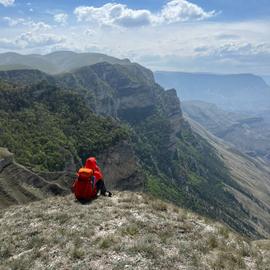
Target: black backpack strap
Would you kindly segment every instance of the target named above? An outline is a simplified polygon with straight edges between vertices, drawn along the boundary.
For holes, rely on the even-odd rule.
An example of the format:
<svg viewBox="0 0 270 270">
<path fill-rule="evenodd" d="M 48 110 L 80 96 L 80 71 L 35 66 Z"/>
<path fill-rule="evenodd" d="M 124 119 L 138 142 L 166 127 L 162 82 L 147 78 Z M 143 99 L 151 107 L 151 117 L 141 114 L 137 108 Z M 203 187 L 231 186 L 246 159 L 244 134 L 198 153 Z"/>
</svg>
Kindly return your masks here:
<svg viewBox="0 0 270 270">
<path fill-rule="evenodd" d="M 90 177 L 90 181 L 92 186 L 92 189 L 94 189 L 95 181 L 95 176 L 94 175 Z"/>
</svg>

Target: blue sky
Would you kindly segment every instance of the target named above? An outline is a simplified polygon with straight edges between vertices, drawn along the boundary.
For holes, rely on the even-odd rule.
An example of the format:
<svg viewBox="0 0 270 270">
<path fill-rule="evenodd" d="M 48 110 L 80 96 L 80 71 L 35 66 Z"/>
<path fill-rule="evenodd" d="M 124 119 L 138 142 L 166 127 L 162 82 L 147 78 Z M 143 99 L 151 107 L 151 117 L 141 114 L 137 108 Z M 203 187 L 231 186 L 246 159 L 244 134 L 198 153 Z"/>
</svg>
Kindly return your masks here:
<svg viewBox="0 0 270 270">
<path fill-rule="evenodd" d="M 250 72 L 263 75 L 270 75 L 270 0 L 143 0 L 94 1 L 80 0 L 34 0 L 0 0 L 0 52 L 13 51 L 21 53 L 47 53 L 57 50 L 72 50 L 80 52 L 91 51 L 104 53 L 120 57 L 127 57 L 155 70 L 181 70 L 199 72 L 235 73 Z"/>
<path fill-rule="evenodd" d="M 191 2 L 200 6 L 206 10 L 213 10 L 222 11 L 219 17 L 214 19 L 221 20 L 225 20 L 229 21 L 232 20 L 255 19 L 270 18 L 270 5 L 269 0 L 193 0 Z M 2 5 L 0 5 L 0 12 L 1 16 L 10 15 L 20 15 L 21 12 L 25 12 L 25 14 L 29 14 L 29 3 L 31 3 L 31 7 L 36 11 L 31 15 L 36 16 L 41 10 L 45 11 L 50 9 L 55 10 L 61 10 L 70 13 L 78 6 L 101 6 L 109 2 L 97 0 L 93 1 L 83 0 L 48 0 L 44 1 L 40 0 L 31 1 L 27 0 L 17 0 L 11 8 L 7 9 Z M 122 1 L 110 1 L 128 5 L 131 9 L 148 9 L 152 11 L 159 11 L 160 9 L 167 1 L 161 0 L 126 0 Z"/>
</svg>

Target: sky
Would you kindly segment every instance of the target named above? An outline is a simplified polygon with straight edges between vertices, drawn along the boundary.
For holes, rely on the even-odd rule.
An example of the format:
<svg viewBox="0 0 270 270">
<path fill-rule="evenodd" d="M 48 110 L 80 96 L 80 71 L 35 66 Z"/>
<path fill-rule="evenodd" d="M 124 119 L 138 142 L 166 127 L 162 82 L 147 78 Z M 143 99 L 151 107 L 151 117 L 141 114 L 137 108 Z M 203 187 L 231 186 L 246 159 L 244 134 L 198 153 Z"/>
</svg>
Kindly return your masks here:
<svg viewBox="0 0 270 270">
<path fill-rule="evenodd" d="M 155 70 L 165 70 L 199 72 L 230 73 L 253 73 L 261 75 L 270 75 L 270 0 L 126 0 L 107 1 L 67 0 L 0 0 L 0 52 L 12 51 L 24 54 L 35 53 L 44 54 L 60 50 L 72 50 L 78 52 L 96 52 L 108 54 L 120 58 L 127 58 Z"/>
</svg>

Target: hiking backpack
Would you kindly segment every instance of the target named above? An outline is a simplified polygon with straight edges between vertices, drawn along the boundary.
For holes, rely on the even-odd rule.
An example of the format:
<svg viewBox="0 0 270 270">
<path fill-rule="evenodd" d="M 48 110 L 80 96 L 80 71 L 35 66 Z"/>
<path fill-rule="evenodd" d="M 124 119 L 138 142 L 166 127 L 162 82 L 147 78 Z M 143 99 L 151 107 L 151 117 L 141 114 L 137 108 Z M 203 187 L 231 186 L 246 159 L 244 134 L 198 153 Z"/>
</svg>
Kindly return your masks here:
<svg viewBox="0 0 270 270">
<path fill-rule="evenodd" d="M 93 170 L 86 168 L 82 168 L 78 171 L 77 176 L 77 178 L 74 183 L 72 188 L 75 196 L 78 200 L 86 201 L 96 197 L 97 193 L 96 182 L 94 175 Z"/>
</svg>

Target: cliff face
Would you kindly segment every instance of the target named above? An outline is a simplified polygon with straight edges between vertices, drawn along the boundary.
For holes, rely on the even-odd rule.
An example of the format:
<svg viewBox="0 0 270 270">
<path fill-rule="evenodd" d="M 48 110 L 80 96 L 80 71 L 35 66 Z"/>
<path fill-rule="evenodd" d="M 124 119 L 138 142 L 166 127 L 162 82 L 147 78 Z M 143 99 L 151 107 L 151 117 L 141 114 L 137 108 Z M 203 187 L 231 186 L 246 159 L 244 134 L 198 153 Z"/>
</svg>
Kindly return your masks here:
<svg viewBox="0 0 270 270">
<path fill-rule="evenodd" d="M 129 142 L 122 142 L 122 143 L 108 149 L 97 157 L 100 165 L 102 169 L 104 175 L 104 179 L 108 188 L 108 189 L 129 190 L 138 190 L 142 191 L 144 184 L 144 178 L 141 172 L 141 168 L 138 163 L 138 160 L 133 149 L 133 148 Z"/>
<path fill-rule="evenodd" d="M 166 91 L 163 93 L 163 106 L 170 122 L 171 128 L 171 133 L 170 138 L 171 144 L 170 148 L 176 150 L 177 139 L 178 141 L 177 135 L 181 130 L 183 127 L 184 121 L 182 112 L 179 98 L 177 97 L 177 93 L 175 89 L 171 89 Z"/>
<path fill-rule="evenodd" d="M 135 122 L 145 118 L 153 113 L 153 111 L 157 103 L 158 94 L 162 91 L 160 87 L 155 84 L 152 73 L 146 69 L 136 65 L 125 67 L 118 65 L 113 65 L 106 63 L 100 63 L 95 65 L 81 68 L 71 73 L 67 73 L 62 75 L 56 76 L 57 84 L 61 87 L 77 89 L 89 100 L 89 107 L 97 113 L 103 115 L 107 115 L 131 122 Z"/>
</svg>

